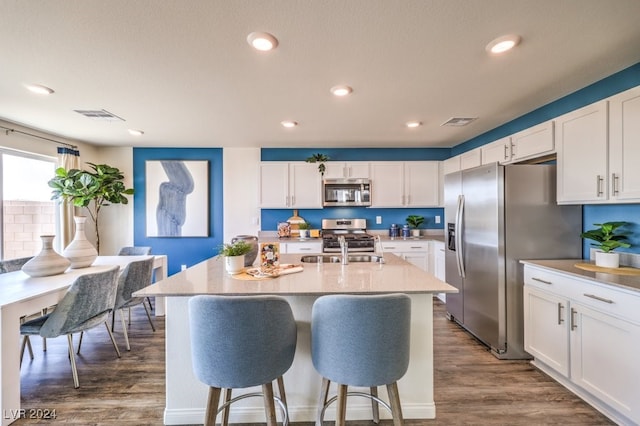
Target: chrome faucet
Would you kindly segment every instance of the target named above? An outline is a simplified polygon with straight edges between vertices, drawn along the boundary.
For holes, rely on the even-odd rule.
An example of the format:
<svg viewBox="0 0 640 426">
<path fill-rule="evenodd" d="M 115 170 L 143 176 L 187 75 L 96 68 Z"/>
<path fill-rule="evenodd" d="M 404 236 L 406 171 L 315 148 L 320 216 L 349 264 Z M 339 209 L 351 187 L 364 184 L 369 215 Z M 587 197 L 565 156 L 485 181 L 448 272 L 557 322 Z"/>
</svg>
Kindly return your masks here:
<svg viewBox="0 0 640 426">
<path fill-rule="evenodd" d="M 384 260 L 384 251 L 383 246 L 381 240 L 381 236 L 377 234 L 376 239 L 377 239 L 380 251 L 380 255 L 381 259 L 380 263 L 385 263 Z"/>
<path fill-rule="evenodd" d="M 339 236 L 338 240 L 340 245 L 341 253 L 341 264 L 345 265 L 348 264 L 348 242 L 346 241 L 344 236 Z"/>
</svg>

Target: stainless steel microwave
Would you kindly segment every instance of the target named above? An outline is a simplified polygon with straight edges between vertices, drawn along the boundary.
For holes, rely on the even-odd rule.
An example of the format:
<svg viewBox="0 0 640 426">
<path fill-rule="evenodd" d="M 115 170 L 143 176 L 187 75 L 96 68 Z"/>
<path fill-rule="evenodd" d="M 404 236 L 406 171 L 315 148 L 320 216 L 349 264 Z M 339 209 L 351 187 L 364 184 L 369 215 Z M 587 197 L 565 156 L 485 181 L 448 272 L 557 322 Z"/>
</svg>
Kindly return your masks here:
<svg viewBox="0 0 640 426">
<path fill-rule="evenodd" d="M 325 179 L 323 182 L 323 206 L 371 206 L 371 184 L 369 179 Z"/>
</svg>

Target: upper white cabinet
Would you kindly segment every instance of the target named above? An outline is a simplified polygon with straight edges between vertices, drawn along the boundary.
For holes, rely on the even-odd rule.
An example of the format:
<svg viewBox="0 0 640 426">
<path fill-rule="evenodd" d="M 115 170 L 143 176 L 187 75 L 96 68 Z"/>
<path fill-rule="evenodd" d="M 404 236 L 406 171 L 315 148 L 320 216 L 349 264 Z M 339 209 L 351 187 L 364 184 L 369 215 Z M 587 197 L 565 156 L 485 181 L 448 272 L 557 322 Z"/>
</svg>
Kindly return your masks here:
<svg viewBox="0 0 640 426">
<path fill-rule="evenodd" d="M 339 178 L 370 178 L 369 167 L 369 162 L 364 161 L 360 162 L 356 161 L 357 162 L 325 162 L 325 169 L 324 178 L 328 179 Z"/>
<path fill-rule="evenodd" d="M 505 137 L 485 145 L 481 147 L 481 161 L 483 165 L 496 162 L 503 164 L 511 160 L 511 137 Z"/>
<path fill-rule="evenodd" d="M 439 162 L 432 161 L 397 162 L 392 161 L 388 162 L 370 162 L 371 179 L 372 207 L 433 207 L 439 205 L 440 183 L 439 174 Z"/>
<path fill-rule="evenodd" d="M 443 175 L 475 167 L 482 165 L 481 156 L 481 148 L 475 148 L 475 149 L 465 152 L 456 156 L 443 161 Z"/>
<path fill-rule="evenodd" d="M 557 153 L 557 203 L 574 204 L 596 202 L 603 202 L 608 200 L 608 178 L 607 174 L 608 142 L 607 126 L 608 122 L 608 102 L 603 100 L 563 115 L 556 119 Z"/>
<path fill-rule="evenodd" d="M 491 143 L 481 147 L 481 156 L 482 164 L 487 164 L 495 162 L 502 164 L 507 164 L 535 158 L 554 153 L 554 125 L 553 121 L 547 121 Z"/>
<path fill-rule="evenodd" d="M 619 202 L 631 201 L 636 202 L 640 201 L 640 168 L 637 163 L 640 158 L 640 87 L 636 87 L 609 98 L 609 157 L 610 199 Z"/>
<path fill-rule="evenodd" d="M 637 160 L 640 156 L 640 86 L 559 117 L 556 121 L 558 160 L 558 202 L 567 204 L 590 203 L 623 203 L 640 201 L 640 169 L 637 165 Z"/>
<path fill-rule="evenodd" d="M 262 162 L 260 166 L 260 208 L 322 208 L 321 174 L 317 171 L 317 164 L 302 162 Z"/>
</svg>

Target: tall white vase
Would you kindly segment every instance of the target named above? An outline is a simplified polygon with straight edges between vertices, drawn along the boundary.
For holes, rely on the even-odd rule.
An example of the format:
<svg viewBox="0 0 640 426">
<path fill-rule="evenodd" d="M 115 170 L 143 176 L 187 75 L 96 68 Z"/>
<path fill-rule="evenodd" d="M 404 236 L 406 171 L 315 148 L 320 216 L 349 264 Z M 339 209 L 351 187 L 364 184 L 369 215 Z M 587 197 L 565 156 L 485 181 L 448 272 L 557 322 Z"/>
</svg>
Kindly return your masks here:
<svg viewBox="0 0 640 426">
<path fill-rule="evenodd" d="M 81 216 L 74 216 L 75 228 L 75 233 L 73 241 L 64 249 L 63 256 L 70 260 L 72 269 L 84 268 L 92 265 L 98 255 L 96 248 L 86 239 L 84 225 L 87 217 Z"/>
<path fill-rule="evenodd" d="M 31 277 L 42 277 L 60 274 L 64 272 L 70 265 L 70 261 L 59 254 L 53 249 L 53 245 L 54 235 L 42 235 L 40 237 L 42 241 L 42 251 L 23 265 L 21 270 Z"/>
</svg>

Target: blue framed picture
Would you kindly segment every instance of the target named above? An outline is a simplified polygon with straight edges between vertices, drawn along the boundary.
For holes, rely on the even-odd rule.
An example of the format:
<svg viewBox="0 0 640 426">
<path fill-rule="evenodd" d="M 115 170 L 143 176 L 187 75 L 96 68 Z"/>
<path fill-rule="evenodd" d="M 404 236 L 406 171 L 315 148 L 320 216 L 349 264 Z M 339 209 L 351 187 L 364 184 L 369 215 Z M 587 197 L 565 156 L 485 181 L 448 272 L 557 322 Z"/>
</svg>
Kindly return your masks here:
<svg viewBox="0 0 640 426">
<path fill-rule="evenodd" d="M 146 206 L 146 237 L 209 237 L 209 214 L 208 210 L 209 202 L 209 161 L 175 160 L 150 160 L 145 162 Z"/>
</svg>

